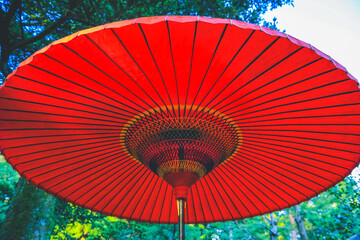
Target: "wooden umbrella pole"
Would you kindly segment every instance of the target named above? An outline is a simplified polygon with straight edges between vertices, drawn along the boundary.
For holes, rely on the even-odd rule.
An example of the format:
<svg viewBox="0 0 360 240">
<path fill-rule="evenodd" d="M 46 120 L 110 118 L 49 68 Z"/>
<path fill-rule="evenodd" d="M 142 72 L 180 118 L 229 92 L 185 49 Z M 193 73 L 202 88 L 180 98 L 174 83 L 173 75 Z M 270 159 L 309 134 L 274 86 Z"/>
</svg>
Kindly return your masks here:
<svg viewBox="0 0 360 240">
<path fill-rule="evenodd" d="M 180 198 L 178 200 L 177 198 L 178 216 L 178 220 L 179 230 L 178 234 L 179 236 L 179 240 L 185 240 L 185 209 L 186 199 Z"/>
</svg>

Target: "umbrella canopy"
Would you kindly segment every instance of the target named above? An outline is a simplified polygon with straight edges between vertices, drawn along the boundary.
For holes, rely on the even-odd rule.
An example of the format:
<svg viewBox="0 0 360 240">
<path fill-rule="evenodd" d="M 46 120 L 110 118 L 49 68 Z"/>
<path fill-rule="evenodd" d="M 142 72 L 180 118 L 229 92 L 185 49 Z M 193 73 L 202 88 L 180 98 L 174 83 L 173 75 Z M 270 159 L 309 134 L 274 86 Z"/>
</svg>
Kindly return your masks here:
<svg viewBox="0 0 360 240">
<path fill-rule="evenodd" d="M 112 23 L 79 32 L 57 41 L 37 52 L 21 64 L 6 80 L 0 91 L 0 142 L 2 153 L 13 168 L 31 183 L 57 197 L 100 213 L 138 221 L 165 223 L 177 223 L 176 198 L 186 198 L 185 221 L 189 223 L 203 223 L 241 219 L 283 209 L 307 200 L 340 182 L 359 164 L 360 122 L 360 95 L 357 81 L 340 64 L 310 45 L 283 33 L 238 21 L 196 17 L 171 16 L 143 18 Z"/>
</svg>

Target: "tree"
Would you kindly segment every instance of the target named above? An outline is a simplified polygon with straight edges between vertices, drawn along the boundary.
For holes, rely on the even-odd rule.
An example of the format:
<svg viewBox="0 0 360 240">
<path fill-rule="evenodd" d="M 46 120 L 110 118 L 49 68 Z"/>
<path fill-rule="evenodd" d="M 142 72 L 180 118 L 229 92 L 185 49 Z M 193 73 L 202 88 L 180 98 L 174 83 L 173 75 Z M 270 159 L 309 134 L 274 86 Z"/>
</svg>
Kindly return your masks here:
<svg viewBox="0 0 360 240">
<path fill-rule="evenodd" d="M 301 239 L 302 240 L 307 240 L 307 236 L 305 227 L 303 221 L 303 219 L 301 215 L 301 207 L 298 205 L 297 205 L 293 208 L 295 208 L 295 221 L 298 227 Z"/>
<path fill-rule="evenodd" d="M 28 57 L 37 50 L 45 46 L 55 40 L 80 30 L 110 22 L 145 16 L 164 15 L 196 15 L 237 19 L 246 22 L 261 24 L 265 26 L 275 28 L 275 19 L 272 23 L 264 21 L 262 16 L 266 11 L 271 10 L 286 4 L 292 4 L 293 0 L 235 0 L 231 1 L 223 0 L 210 0 L 206 1 L 194 0 L 187 0 L 183 1 L 173 0 L 156 1 L 152 0 L 127 1 L 121 0 L 96 0 L 91 1 L 85 0 L 40 0 L 36 1 L 32 0 L 4 0 L 0 2 L 1 6 L 0 11 L 0 45 L 1 49 L 0 64 L 1 79 L 3 80 L 22 61 Z"/>
<path fill-rule="evenodd" d="M 15 185 L 19 178 L 19 176 L 16 171 L 12 170 L 11 165 L 7 164 L 3 156 L 0 155 L 0 229 L 6 217 L 6 212 L 9 207 L 9 206 L 12 201 L 15 191 Z"/>
<path fill-rule="evenodd" d="M 27 184 L 25 179 L 21 178 L 20 179 L 16 187 L 15 195 L 12 200 L 9 208 L 7 212 L 7 216 L 1 227 L 0 239 L 49 239 L 54 223 L 53 219 L 55 203 L 56 199 L 52 196 L 39 189 L 35 189 L 35 187 L 29 184 Z"/>
<path fill-rule="evenodd" d="M 360 232 L 360 193 L 359 191 L 360 185 L 354 177 L 350 176 L 326 192 L 323 193 L 307 202 L 301 204 L 303 214 L 308 237 L 310 239 L 346 239 Z M 360 175 L 356 178 L 359 179 Z"/>
<path fill-rule="evenodd" d="M 267 11 L 281 6 L 285 4 L 291 4 L 294 0 L 236 0 L 230 1 L 226 0 L 210 0 L 206 1 L 194 0 L 166 0 L 162 1 L 146 0 L 48 0 L 1 0 L 0 5 L 0 84 L 11 71 L 15 69 L 18 64 L 36 51 L 55 40 L 80 30 L 114 21 L 152 15 L 196 15 L 236 19 L 252 23 L 262 24 L 268 27 L 276 28 L 275 21 L 271 23 L 263 20 L 262 15 Z M 12 229 L 19 233 L 25 233 L 30 226 L 34 232 L 43 232 L 41 224 L 34 224 L 34 221 L 43 222 L 47 221 L 48 215 L 53 210 L 57 200 L 51 196 L 29 185 L 26 181 L 22 180 L 18 182 L 13 200 L 7 211 L 7 215 L 0 234 L 12 234 L 7 231 Z M 31 216 L 22 217 L 18 212 L 17 207 L 22 201 L 26 202 L 23 211 L 31 211 Z M 44 214 L 32 211 L 32 209 L 47 209 L 48 213 Z M 47 238 L 47 234 L 43 235 L 36 237 L 40 239 Z M 15 224 L 21 222 L 21 226 Z"/>
</svg>

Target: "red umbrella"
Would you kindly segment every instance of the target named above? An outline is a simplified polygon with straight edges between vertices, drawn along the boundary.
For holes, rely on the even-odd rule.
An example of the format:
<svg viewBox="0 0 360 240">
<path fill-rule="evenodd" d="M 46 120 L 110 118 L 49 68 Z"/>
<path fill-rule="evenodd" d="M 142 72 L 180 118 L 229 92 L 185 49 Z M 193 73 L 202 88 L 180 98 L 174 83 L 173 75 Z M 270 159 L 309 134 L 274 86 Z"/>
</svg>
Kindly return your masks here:
<svg viewBox="0 0 360 240">
<path fill-rule="evenodd" d="M 138 221 L 162 223 L 178 223 L 176 199 L 186 200 L 185 223 L 205 223 L 241 219 L 283 209 L 307 200 L 340 182 L 359 164 L 360 120 L 360 97 L 358 83 L 340 64 L 310 45 L 281 32 L 237 21 L 197 17 L 168 17 L 143 18 L 113 23 L 82 31 L 57 41 L 37 52 L 24 62 L 10 75 L 0 90 L 1 101 L 0 144 L 7 161 L 29 182 L 57 197 L 100 213 Z"/>
</svg>

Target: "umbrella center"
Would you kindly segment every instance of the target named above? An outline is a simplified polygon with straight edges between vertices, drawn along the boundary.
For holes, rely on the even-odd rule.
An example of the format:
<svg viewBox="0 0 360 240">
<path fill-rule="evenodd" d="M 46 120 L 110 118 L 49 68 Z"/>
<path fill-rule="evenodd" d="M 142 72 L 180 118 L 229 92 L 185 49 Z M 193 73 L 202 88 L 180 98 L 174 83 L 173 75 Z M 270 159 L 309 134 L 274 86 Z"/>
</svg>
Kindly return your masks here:
<svg viewBox="0 0 360 240">
<path fill-rule="evenodd" d="M 177 116 L 170 109 L 166 108 L 149 111 L 136 117 L 126 125 L 124 132 L 124 146 L 131 155 L 147 167 L 174 187 L 183 186 L 190 186 L 208 173 L 215 167 L 233 155 L 240 143 L 239 134 L 234 122 L 221 113 L 199 108 L 195 108 L 198 110 L 187 109 L 181 117 Z"/>
</svg>

